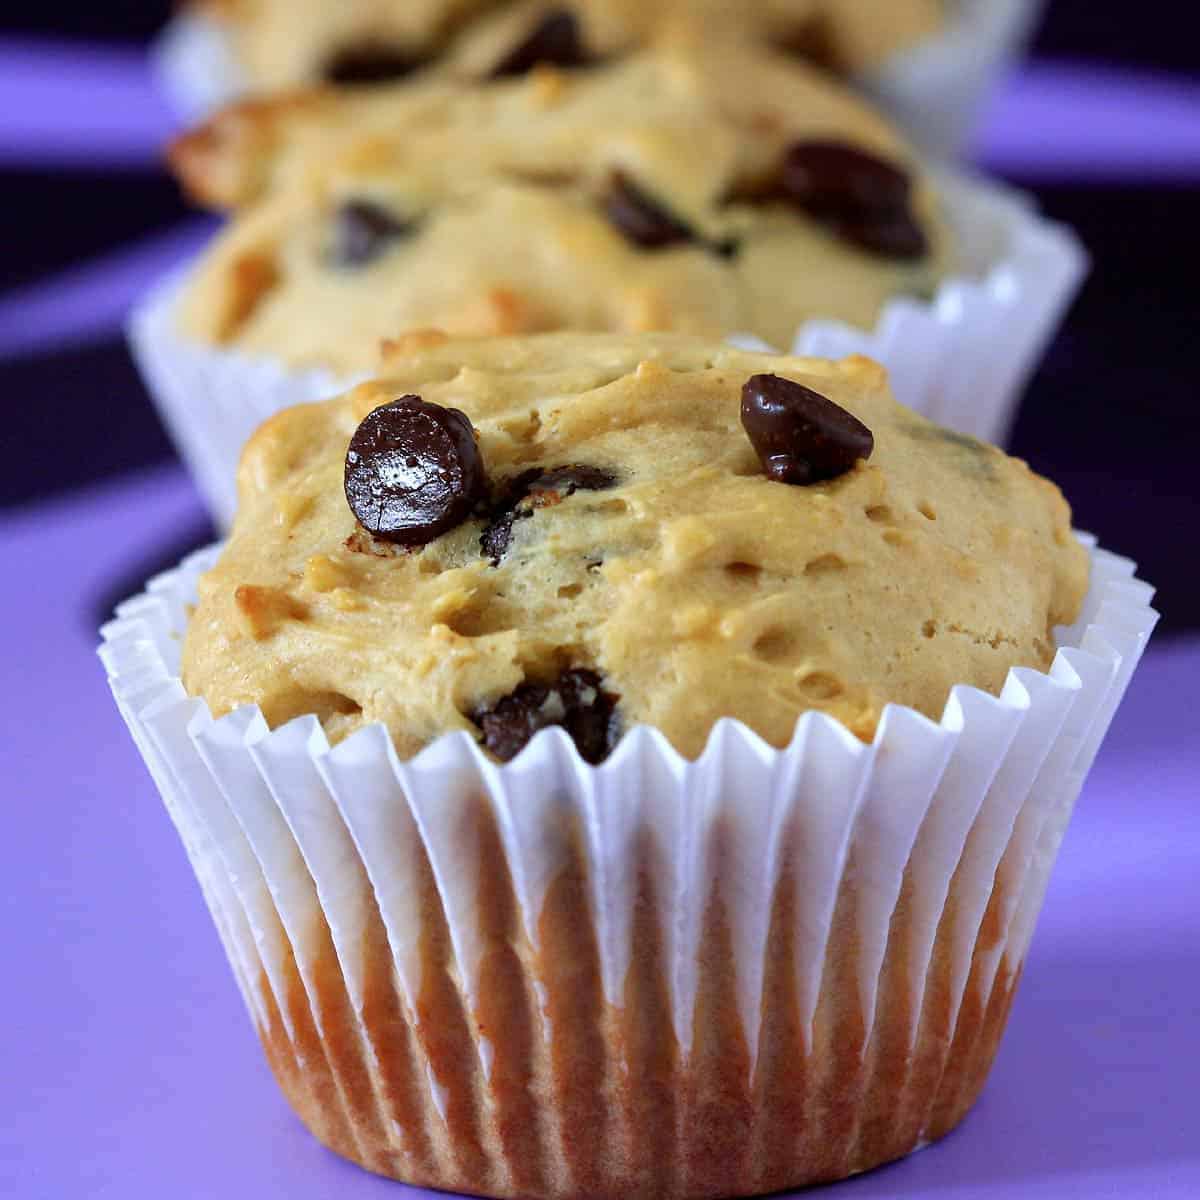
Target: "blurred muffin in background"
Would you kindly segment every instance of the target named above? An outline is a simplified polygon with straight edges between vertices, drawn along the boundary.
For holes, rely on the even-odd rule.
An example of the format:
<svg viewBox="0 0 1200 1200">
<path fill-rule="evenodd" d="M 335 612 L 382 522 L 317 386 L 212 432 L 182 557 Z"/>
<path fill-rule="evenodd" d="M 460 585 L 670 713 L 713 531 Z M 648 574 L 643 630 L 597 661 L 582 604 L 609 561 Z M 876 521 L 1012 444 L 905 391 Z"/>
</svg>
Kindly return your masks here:
<svg viewBox="0 0 1200 1200">
<path fill-rule="evenodd" d="M 469 79 L 521 73 L 539 62 L 575 67 L 610 58 L 662 39 L 692 33 L 708 36 L 721 32 L 786 49 L 848 74 L 867 70 L 939 30 L 944 18 L 938 0 L 890 0 L 885 6 L 866 0 L 585 0 L 344 0 L 334 4 L 306 0 L 202 0 L 191 7 L 211 17 L 226 34 L 250 91 L 267 91 L 316 82 L 367 84 L 393 80 L 421 71 L 444 71 Z"/>
<path fill-rule="evenodd" d="M 639 54 L 583 74 L 549 69 L 471 89 L 440 80 L 361 91 L 318 91 L 235 106 L 176 143 L 171 158 L 184 185 L 199 201 L 234 210 L 232 222 L 203 258 L 185 293 L 180 320 L 188 338 L 304 366 L 324 366 L 346 374 L 370 369 L 381 341 L 406 330 L 435 327 L 457 334 L 512 334 L 565 329 L 607 331 L 675 330 L 714 336 L 745 333 L 785 346 L 810 318 L 837 318 L 869 329 L 888 300 L 903 295 L 929 296 L 955 262 L 954 242 L 932 185 L 907 145 L 877 114 L 819 73 L 742 43 Z"/>
</svg>

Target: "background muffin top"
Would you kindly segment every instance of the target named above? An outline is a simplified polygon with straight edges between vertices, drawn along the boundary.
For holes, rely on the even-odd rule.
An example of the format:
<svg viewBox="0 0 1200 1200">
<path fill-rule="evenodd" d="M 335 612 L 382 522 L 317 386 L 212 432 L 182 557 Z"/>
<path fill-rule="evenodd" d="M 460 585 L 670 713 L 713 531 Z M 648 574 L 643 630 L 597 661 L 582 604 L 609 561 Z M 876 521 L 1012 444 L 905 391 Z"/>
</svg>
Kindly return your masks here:
<svg viewBox="0 0 1200 1200">
<path fill-rule="evenodd" d="M 952 241 L 931 188 L 904 142 L 867 106 L 820 74 L 743 45 L 638 54 L 590 72 L 544 71 L 471 89 L 437 82 L 352 92 L 327 91 L 234 107 L 177 144 L 172 159 L 191 192 L 209 203 L 241 207 L 241 215 L 205 259 L 186 306 L 185 326 L 196 338 L 353 371 L 371 368 L 379 339 L 406 328 L 434 326 L 462 334 L 521 333 L 564 328 L 609 331 L 676 330 L 714 336 L 744 331 L 785 346 L 809 317 L 841 318 L 869 328 L 895 294 L 928 295 L 953 261 Z"/>
<path fill-rule="evenodd" d="M 325 4 L 314 0 L 200 0 L 194 7 L 211 12 L 229 32 L 237 59 L 252 90 L 264 90 L 315 82 L 375 83 L 421 71 L 442 71 L 469 78 L 516 72 L 541 57 L 572 67 L 696 30 L 710 36 L 718 32 L 776 46 L 844 72 L 864 71 L 936 31 L 942 23 L 942 5 L 933 0 L 789 0 L 541 0 L 343 0 Z"/>
<path fill-rule="evenodd" d="M 658 728 L 686 755 L 697 755 L 718 718 L 737 717 L 774 745 L 786 744 L 801 712 L 822 709 L 868 739 L 889 700 L 938 718 L 953 684 L 969 683 L 996 693 L 1015 664 L 1045 669 L 1053 656 L 1053 626 L 1074 620 L 1086 587 L 1086 555 L 1070 535 L 1069 509 L 1056 488 L 998 450 L 932 425 L 890 399 L 883 370 L 862 359 L 837 363 L 751 354 L 679 335 L 630 338 L 565 334 L 523 339 L 449 340 L 417 335 L 398 348 L 382 379 L 329 402 L 289 409 L 263 426 L 246 449 L 240 472 L 241 507 L 229 543 L 216 568 L 202 579 L 184 650 L 184 685 L 219 714 L 245 703 L 259 703 L 272 724 L 316 712 L 334 740 L 374 720 L 386 723 L 403 757 L 444 733 L 465 729 L 505 759 L 539 723 L 563 723 L 598 759 L 621 731 L 641 722 Z M 422 546 L 406 547 L 375 537 L 359 524 L 344 492 L 347 448 L 367 413 L 407 395 L 466 414 L 475 429 L 486 482 L 459 521 Z M 839 476 L 805 486 L 769 479 L 739 415 L 745 384 L 765 373 L 806 386 L 860 419 L 874 435 L 874 452 Z"/>
</svg>

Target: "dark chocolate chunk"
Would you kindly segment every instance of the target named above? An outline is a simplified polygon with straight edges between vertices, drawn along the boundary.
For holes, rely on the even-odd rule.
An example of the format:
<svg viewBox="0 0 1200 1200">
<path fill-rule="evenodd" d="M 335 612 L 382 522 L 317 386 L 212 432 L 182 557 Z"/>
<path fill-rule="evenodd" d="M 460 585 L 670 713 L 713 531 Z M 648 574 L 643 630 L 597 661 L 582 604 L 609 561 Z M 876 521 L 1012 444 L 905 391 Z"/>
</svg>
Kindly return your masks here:
<svg viewBox="0 0 1200 1200">
<path fill-rule="evenodd" d="M 424 402 L 418 396 L 407 396 L 368 413 L 351 440 L 345 464 L 345 493 L 351 509 L 366 530 L 381 540 L 406 546 L 425 545 L 466 520 L 486 493 L 485 467 L 468 418 L 459 411 Z"/>
<path fill-rule="evenodd" d="M 620 729 L 615 707 L 620 697 L 604 691 L 600 675 L 591 670 L 578 668 L 564 671 L 553 685 L 525 683 L 490 709 L 478 709 L 471 718 L 482 731 L 483 745 L 498 759 L 507 762 L 516 757 L 539 730 L 553 726 L 562 726 L 574 742 L 584 760 L 595 765 L 604 760 L 619 741 Z"/>
<path fill-rule="evenodd" d="M 340 267 L 355 268 L 366 265 L 384 253 L 390 243 L 411 236 L 417 227 L 415 222 L 401 218 L 372 202 L 363 200 L 350 200 L 341 204 L 335 213 L 331 254 L 334 262 Z"/>
<path fill-rule="evenodd" d="M 839 61 L 830 20 L 825 14 L 810 17 L 791 29 L 779 32 L 772 40 L 772 45 L 782 53 L 808 61 L 831 73 L 844 74 L 843 65 Z"/>
<path fill-rule="evenodd" d="M 838 235 L 847 241 L 876 256 L 907 261 L 919 260 L 927 255 L 929 248 L 927 234 L 908 210 L 885 216 L 874 216 L 861 220 L 836 223 L 832 226 Z"/>
<path fill-rule="evenodd" d="M 637 245 L 649 249 L 658 249 L 671 245 L 695 240 L 694 232 L 689 226 L 674 216 L 659 203 L 644 192 L 623 171 L 614 171 L 604 205 L 608 218 L 627 239 Z"/>
<path fill-rule="evenodd" d="M 578 21 L 573 12 L 565 8 L 557 8 L 549 11 L 517 46 L 492 69 L 491 78 L 499 78 L 524 75 L 540 64 L 551 65 L 569 69 L 588 65 L 590 58 L 584 46 Z"/>
<path fill-rule="evenodd" d="M 788 484 L 805 485 L 833 479 L 851 470 L 860 459 L 869 459 L 875 446 L 872 432 L 856 418 L 822 395 L 798 383 L 770 374 L 754 375 L 743 387 L 740 419 L 769 479 Z"/>
<path fill-rule="evenodd" d="M 592 491 L 606 490 L 616 485 L 618 476 L 607 469 L 577 464 L 529 473 L 525 488 L 535 508 L 555 504 L 574 494 L 577 490 Z"/>
<path fill-rule="evenodd" d="M 421 65 L 420 61 L 397 48 L 380 42 L 367 41 L 346 46 L 338 50 L 326 61 L 322 74 L 327 82 L 343 85 L 366 85 L 386 82 L 402 78 L 412 73 Z"/>
<path fill-rule="evenodd" d="M 699 245 L 721 258 L 730 259 L 738 254 L 741 246 L 737 239 L 729 238 L 711 240 L 700 237 L 691 227 L 668 211 L 664 206 L 641 189 L 623 171 L 614 171 L 604 201 L 605 212 L 611 222 L 629 241 L 645 249 L 654 250 L 689 242 Z"/>
<path fill-rule="evenodd" d="M 517 476 L 509 483 L 493 506 L 491 517 L 480 538 L 481 550 L 498 567 L 509 546 L 515 521 L 531 517 L 535 509 L 557 504 L 579 490 L 592 491 L 605 490 L 617 485 L 617 475 L 605 469 L 583 465 L 570 465 L 551 469 L 533 468 Z"/>
<path fill-rule="evenodd" d="M 795 205 L 830 228 L 837 235 L 871 253 L 897 259 L 919 259 L 928 252 L 928 239 L 911 210 L 912 180 L 904 170 L 849 144 L 830 141 L 812 141 L 793 144 L 784 161 L 779 182 L 781 192 Z"/>
</svg>

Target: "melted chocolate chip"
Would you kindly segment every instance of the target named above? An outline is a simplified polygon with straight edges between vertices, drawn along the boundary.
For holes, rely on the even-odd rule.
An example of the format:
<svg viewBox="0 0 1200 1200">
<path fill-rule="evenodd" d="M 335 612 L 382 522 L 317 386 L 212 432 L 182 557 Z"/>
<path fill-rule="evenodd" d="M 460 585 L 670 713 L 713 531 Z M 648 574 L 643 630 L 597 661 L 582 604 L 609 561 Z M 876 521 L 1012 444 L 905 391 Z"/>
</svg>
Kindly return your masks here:
<svg viewBox="0 0 1200 1200">
<path fill-rule="evenodd" d="M 616 171 L 612 176 L 608 193 L 605 200 L 605 208 L 608 218 L 628 240 L 643 248 L 658 249 L 674 244 L 695 240 L 693 230 L 640 189 L 624 172 Z"/>
<path fill-rule="evenodd" d="M 838 57 L 830 20 L 826 15 L 812 16 L 795 27 L 771 39 L 774 47 L 783 53 L 814 63 L 830 73 L 843 73 Z"/>
<path fill-rule="evenodd" d="M 514 522 L 533 516 L 534 510 L 559 503 L 580 490 L 589 491 L 605 490 L 618 484 L 617 476 L 606 469 L 582 465 L 570 465 L 551 469 L 534 468 L 519 475 L 510 482 L 494 505 L 491 517 L 480 538 L 481 550 L 494 566 L 498 566 L 509 548 Z"/>
<path fill-rule="evenodd" d="M 377 84 L 403 78 L 417 69 L 422 63 L 397 48 L 375 41 L 345 46 L 328 59 L 321 74 L 327 82 L 343 85 Z"/>
<path fill-rule="evenodd" d="M 874 448 L 873 434 L 857 418 L 822 395 L 795 382 L 770 374 L 754 375 L 743 387 L 740 419 L 769 479 L 788 484 L 805 485 L 833 479 L 851 470 L 860 459 L 870 458 Z"/>
<path fill-rule="evenodd" d="M 876 256 L 898 260 L 913 261 L 924 258 L 930 249 L 927 236 L 910 211 L 833 224 L 834 231 L 845 240 Z"/>
<path fill-rule="evenodd" d="M 411 236 L 416 228 L 416 223 L 399 218 L 384 208 L 366 200 L 351 200 L 342 204 L 335 212 L 331 255 L 334 262 L 340 267 L 355 268 L 367 265 L 384 253 L 390 243 Z"/>
<path fill-rule="evenodd" d="M 562 673 L 553 685 L 525 683 L 490 709 L 479 709 L 471 718 L 483 733 L 483 745 L 497 758 L 505 762 L 511 761 L 542 728 L 562 726 L 574 742 L 584 760 L 593 764 L 604 761 L 621 736 L 615 707 L 620 697 L 604 692 L 601 678 L 596 672 L 586 669 L 570 669 Z"/>
<path fill-rule="evenodd" d="M 345 491 L 349 505 L 363 527 L 378 539 L 406 546 L 425 545 L 466 520 L 486 492 L 485 468 L 469 420 L 461 412 L 425 402 L 417 396 L 407 396 L 374 410 L 363 420 L 350 443 L 345 466 Z"/>
<path fill-rule="evenodd" d="M 784 161 L 779 181 L 780 191 L 795 205 L 830 228 L 835 234 L 871 253 L 897 259 L 919 259 L 928 252 L 928 239 L 911 211 L 911 178 L 902 169 L 849 144 L 829 141 L 813 141 L 793 144 Z"/>
<path fill-rule="evenodd" d="M 698 236 L 693 229 L 640 188 L 623 171 L 614 171 L 604 201 L 606 215 L 627 240 L 645 249 L 654 250 L 689 242 L 700 245 L 722 258 L 734 258 L 741 247 L 736 239 L 707 240 Z"/>
<path fill-rule="evenodd" d="M 574 13 L 565 8 L 557 8 L 548 12 L 520 43 L 492 69 L 491 78 L 500 78 L 524 75 L 540 64 L 551 65 L 569 69 L 585 66 L 591 61 L 582 41 L 579 23 Z"/>
</svg>

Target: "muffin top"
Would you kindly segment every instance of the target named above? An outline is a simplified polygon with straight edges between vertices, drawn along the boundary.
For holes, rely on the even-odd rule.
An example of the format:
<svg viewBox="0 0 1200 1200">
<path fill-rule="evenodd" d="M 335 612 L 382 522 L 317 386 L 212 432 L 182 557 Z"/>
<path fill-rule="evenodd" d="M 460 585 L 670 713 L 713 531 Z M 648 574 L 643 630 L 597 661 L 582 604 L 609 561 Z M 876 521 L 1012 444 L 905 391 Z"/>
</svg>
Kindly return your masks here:
<svg viewBox="0 0 1200 1200">
<path fill-rule="evenodd" d="M 862 358 L 839 363 L 749 353 L 681 335 L 627 337 L 575 334 L 473 341 L 423 333 L 396 345 L 382 378 L 331 401 L 284 410 L 255 433 L 241 460 L 239 513 L 220 561 L 203 579 L 184 645 L 184 686 L 218 713 L 257 703 L 272 726 L 312 712 L 335 742 L 366 723 L 384 722 L 404 758 L 448 732 L 465 729 L 499 759 L 510 759 L 543 725 L 563 725 L 590 761 L 602 760 L 625 729 L 656 726 L 684 756 L 698 756 L 716 720 L 736 717 L 774 746 L 786 745 L 805 710 L 825 711 L 868 740 L 889 701 L 938 718 L 955 683 L 997 692 L 1014 665 L 1046 669 L 1054 655 L 1053 627 L 1076 619 L 1087 583 L 1087 556 L 1071 535 L 1069 508 L 1056 488 L 998 450 L 930 423 L 892 400 L 883 369 Z"/>
<path fill-rule="evenodd" d="M 669 329 L 715 337 L 741 331 L 784 346 L 809 317 L 839 318 L 870 328 L 888 299 L 901 294 L 929 295 L 953 261 L 953 242 L 930 186 L 904 143 L 865 105 L 820 74 L 743 45 L 724 45 L 717 50 L 644 53 L 583 74 L 548 70 L 471 89 L 437 83 L 347 93 L 331 91 L 236 107 L 177 144 L 173 161 L 193 193 L 214 203 L 243 207 L 205 259 L 184 302 L 184 326 L 191 337 L 354 373 L 374 368 L 379 340 L 411 328 L 436 327 L 461 335 L 516 334 L 564 329 L 629 332 Z"/>
<path fill-rule="evenodd" d="M 866 70 L 938 30 L 944 20 L 939 0 L 890 0 L 885 6 L 870 0 L 601 0 L 340 0 L 334 4 L 311 0 L 201 0 L 196 6 L 214 13 L 229 32 L 237 56 L 254 91 L 322 82 L 354 85 L 379 83 L 421 72 L 441 72 L 472 79 L 516 73 L 538 62 L 580 66 L 696 30 L 769 44 L 848 73 Z"/>
</svg>

